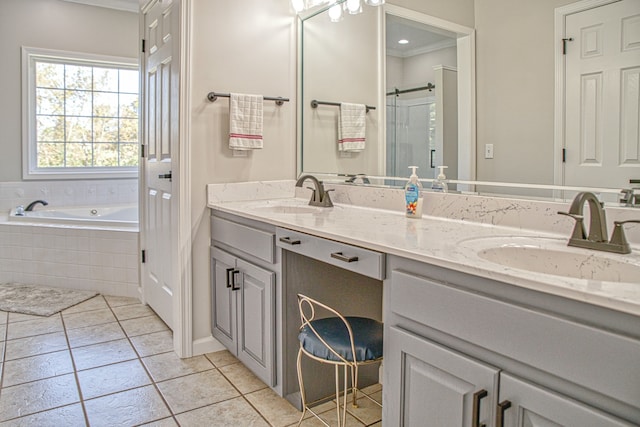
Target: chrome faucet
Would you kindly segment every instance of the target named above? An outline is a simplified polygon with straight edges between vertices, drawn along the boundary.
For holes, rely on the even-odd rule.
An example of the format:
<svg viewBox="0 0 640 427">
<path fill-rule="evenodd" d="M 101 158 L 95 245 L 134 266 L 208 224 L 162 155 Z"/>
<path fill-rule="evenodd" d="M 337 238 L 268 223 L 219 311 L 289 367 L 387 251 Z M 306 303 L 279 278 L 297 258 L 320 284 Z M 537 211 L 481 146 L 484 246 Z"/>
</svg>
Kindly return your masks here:
<svg viewBox="0 0 640 427">
<path fill-rule="evenodd" d="M 303 175 L 296 181 L 296 187 L 301 187 L 305 180 L 310 179 L 313 183 L 315 188 L 307 187 L 312 190 L 311 201 L 310 199 L 309 205 L 313 206 L 328 207 L 332 207 L 333 204 L 328 193 L 330 190 L 325 191 L 324 187 L 321 181 L 318 181 L 318 179 L 311 175 Z"/>
<path fill-rule="evenodd" d="M 607 231 L 605 213 L 602 203 L 598 199 L 596 195 L 590 192 L 580 192 L 575 197 L 570 207 L 569 212 L 558 212 L 558 214 L 567 215 L 574 219 L 576 223 L 571 236 L 567 245 L 578 247 L 623 254 L 631 253 L 631 249 L 624 234 L 623 224 L 628 223 L 640 223 L 640 220 L 614 221 L 615 228 L 610 241 L 607 238 Z M 583 222 L 584 218 L 583 214 L 584 204 L 588 201 L 590 212 L 590 219 L 589 234 L 586 233 Z"/>
<path fill-rule="evenodd" d="M 43 206 L 47 206 L 48 204 L 49 203 L 44 200 L 38 200 L 31 202 L 25 209 L 26 212 L 30 212 L 34 210 L 32 209 L 38 204 L 42 204 Z"/>
</svg>

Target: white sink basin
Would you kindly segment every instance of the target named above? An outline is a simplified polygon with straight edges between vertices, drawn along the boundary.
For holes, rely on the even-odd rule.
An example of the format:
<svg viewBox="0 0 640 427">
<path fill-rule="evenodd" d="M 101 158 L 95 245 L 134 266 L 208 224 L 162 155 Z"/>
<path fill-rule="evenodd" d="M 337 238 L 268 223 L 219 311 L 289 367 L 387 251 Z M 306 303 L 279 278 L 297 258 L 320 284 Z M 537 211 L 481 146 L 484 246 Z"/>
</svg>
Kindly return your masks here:
<svg viewBox="0 0 640 427">
<path fill-rule="evenodd" d="M 489 262 L 510 268 L 532 272 L 589 280 L 612 282 L 622 282 L 640 284 L 640 256 L 636 253 L 625 255 L 620 255 L 578 248 L 568 247 L 566 241 L 557 239 L 514 236 L 478 239 L 461 242 L 462 246 L 469 246 L 475 249 L 478 257 Z"/>
</svg>

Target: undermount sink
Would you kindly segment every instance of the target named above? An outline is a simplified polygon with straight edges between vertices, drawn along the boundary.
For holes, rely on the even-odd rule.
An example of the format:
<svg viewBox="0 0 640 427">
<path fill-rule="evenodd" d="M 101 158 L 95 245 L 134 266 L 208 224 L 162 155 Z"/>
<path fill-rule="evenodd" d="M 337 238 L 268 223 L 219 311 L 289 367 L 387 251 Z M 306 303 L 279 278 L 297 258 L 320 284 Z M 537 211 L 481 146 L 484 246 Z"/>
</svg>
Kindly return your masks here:
<svg viewBox="0 0 640 427">
<path fill-rule="evenodd" d="M 514 236 L 478 239 L 461 243 L 475 249 L 478 257 L 482 259 L 505 267 L 533 272 L 580 279 L 611 282 L 619 282 L 640 284 L 640 258 L 637 254 L 623 255 L 610 254 L 591 250 L 568 247 L 565 240 L 537 237 L 518 237 Z"/>
</svg>

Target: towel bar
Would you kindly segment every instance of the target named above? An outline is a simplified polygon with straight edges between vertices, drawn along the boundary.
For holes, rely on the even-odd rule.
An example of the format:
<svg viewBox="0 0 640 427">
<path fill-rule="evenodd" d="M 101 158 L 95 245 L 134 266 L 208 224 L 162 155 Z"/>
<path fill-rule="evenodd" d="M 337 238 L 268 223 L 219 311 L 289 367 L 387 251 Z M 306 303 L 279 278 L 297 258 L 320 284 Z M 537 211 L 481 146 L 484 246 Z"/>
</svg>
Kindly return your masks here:
<svg viewBox="0 0 640 427">
<path fill-rule="evenodd" d="M 317 108 L 319 104 L 320 105 L 324 105 L 339 106 L 342 104 L 335 102 L 319 101 L 315 99 L 311 101 L 311 107 L 313 108 Z M 377 108 L 373 106 L 366 105 L 366 112 L 369 112 L 370 110 L 374 110 Z"/>
<path fill-rule="evenodd" d="M 230 98 L 230 94 L 228 93 L 222 93 L 210 92 L 207 95 L 207 99 L 211 102 L 215 102 L 219 96 L 220 97 Z M 277 97 L 263 97 L 264 100 L 273 101 L 275 101 L 276 105 L 281 106 L 285 102 L 289 102 L 290 100 L 289 98 Z"/>
</svg>

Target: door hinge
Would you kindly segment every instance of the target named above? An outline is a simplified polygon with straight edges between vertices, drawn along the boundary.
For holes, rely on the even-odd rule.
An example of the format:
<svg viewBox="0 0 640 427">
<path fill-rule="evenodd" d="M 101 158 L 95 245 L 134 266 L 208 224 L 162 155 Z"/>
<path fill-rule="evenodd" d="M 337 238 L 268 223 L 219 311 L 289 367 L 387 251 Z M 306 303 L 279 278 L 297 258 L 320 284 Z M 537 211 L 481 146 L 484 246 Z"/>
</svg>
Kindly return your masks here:
<svg viewBox="0 0 640 427">
<path fill-rule="evenodd" d="M 566 55 L 567 46 L 567 42 L 570 42 L 574 40 L 574 39 L 570 37 L 571 38 L 563 38 L 562 41 L 563 45 L 562 52 L 563 55 Z"/>
<path fill-rule="evenodd" d="M 566 163 L 566 150 L 564 147 L 562 150 L 562 163 Z"/>
<path fill-rule="evenodd" d="M 145 49 L 146 41 L 145 39 L 142 39 L 141 44 L 141 49 L 143 53 L 145 53 Z"/>
<path fill-rule="evenodd" d="M 141 253 L 141 261 L 142 263 L 146 263 L 146 250 L 142 250 Z"/>
<path fill-rule="evenodd" d="M 141 158 L 145 158 L 145 145 L 143 144 L 141 144 Z"/>
</svg>

